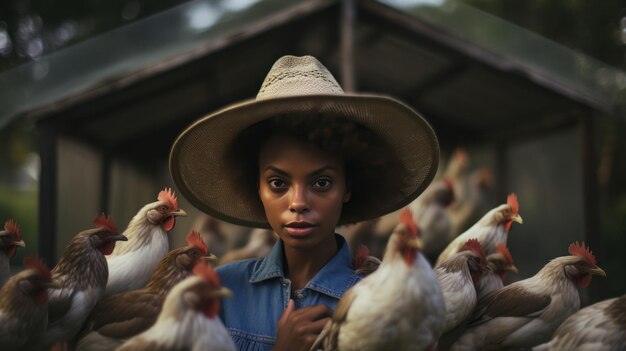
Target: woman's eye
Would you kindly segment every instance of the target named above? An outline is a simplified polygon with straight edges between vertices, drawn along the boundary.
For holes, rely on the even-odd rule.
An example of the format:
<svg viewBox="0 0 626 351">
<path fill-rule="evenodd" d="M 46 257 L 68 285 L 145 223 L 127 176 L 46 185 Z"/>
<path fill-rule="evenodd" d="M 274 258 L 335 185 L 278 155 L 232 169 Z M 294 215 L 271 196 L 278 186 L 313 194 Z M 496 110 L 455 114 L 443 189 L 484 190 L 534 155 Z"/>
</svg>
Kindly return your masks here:
<svg viewBox="0 0 626 351">
<path fill-rule="evenodd" d="M 331 186 L 332 182 L 330 179 L 323 178 L 315 181 L 314 186 L 315 188 L 320 189 L 327 189 Z"/>
<path fill-rule="evenodd" d="M 279 179 L 271 179 L 269 182 L 270 187 L 276 189 L 280 189 L 285 187 L 285 182 Z"/>
</svg>

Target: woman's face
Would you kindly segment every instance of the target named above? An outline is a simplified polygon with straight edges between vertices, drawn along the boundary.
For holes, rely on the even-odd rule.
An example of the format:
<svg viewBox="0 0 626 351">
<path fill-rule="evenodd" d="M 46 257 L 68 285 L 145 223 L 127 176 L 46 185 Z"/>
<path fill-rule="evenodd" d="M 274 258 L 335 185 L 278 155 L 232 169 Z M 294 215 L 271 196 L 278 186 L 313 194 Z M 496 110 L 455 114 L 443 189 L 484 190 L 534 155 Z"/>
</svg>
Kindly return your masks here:
<svg viewBox="0 0 626 351">
<path fill-rule="evenodd" d="M 305 142 L 286 136 L 276 136 L 269 139 L 261 148 L 259 160 L 259 195 L 264 207 L 269 224 L 287 246 L 300 249 L 312 249 L 319 245 L 325 245 L 328 240 L 334 240 L 334 231 L 340 217 L 343 203 L 349 200 L 350 194 L 346 186 L 345 172 L 342 160 L 335 156 L 323 151 L 313 144 Z"/>
</svg>

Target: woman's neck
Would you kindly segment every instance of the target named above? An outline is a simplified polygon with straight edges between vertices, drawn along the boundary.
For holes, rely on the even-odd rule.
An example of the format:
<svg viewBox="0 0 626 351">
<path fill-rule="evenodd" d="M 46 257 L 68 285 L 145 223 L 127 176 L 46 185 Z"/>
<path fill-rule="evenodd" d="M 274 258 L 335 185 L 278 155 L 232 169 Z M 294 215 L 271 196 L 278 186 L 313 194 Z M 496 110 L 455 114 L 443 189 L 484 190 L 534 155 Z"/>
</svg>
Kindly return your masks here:
<svg viewBox="0 0 626 351">
<path fill-rule="evenodd" d="M 285 270 L 286 277 L 290 279 L 292 292 L 303 289 L 306 285 L 325 264 L 331 260 L 339 249 L 337 242 L 334 235 L 330 235 L 327 240 L 319 244 L 316 249 L 312 249 L 304 251 L 284 246 Z"/>
</svg>

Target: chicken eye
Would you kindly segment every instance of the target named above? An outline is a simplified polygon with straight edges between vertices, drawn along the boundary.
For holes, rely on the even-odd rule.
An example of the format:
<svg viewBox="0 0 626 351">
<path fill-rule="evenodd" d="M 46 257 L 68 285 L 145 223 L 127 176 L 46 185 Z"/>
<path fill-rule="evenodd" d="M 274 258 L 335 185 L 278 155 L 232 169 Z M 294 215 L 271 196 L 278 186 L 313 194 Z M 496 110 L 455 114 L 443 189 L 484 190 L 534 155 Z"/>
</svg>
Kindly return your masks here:
<svg viewBox="0 0 626 351">
<path fill-rule="evenodd" d="M 161 213 L 165 213 L 170 209 L 166 206 L 161 206 L 156 209 Z"/>
</svg>

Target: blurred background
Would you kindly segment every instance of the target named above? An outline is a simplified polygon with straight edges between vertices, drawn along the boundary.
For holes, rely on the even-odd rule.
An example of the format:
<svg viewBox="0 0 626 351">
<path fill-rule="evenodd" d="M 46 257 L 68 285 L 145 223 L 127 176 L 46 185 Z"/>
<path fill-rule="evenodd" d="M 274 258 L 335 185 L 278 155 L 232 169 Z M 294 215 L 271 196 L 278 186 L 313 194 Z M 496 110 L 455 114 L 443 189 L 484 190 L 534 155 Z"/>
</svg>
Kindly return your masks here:
<svg viewBox="0 0 626 351">
<path fill-rule="evenodd" d="M 169 149 L 178 133 L 194 120 L 226 104 L 254 97 L 273 62 L 284 54 L 315 56 L 330 69 L 347 91 L 380 93 L 395 96 L 424 114 L 439 135 L 442 151 L 442 172 L 460 150 L 467 156 L 466 182 L 473 175 L 488 174 L 479 185 L 481 209 L 486 210 L 505 202 L 508 192 L 517 192 L 524 225 L 514 225 L 508 243 L 519 271 L 516 280 L 531 276 L 551 258 L 567 254 L 567 245 L 575 240 L 586 240 L 609 277 L 594 280 L 585 301 L 626 294 L 626 161 L 626 4 L 622 1 L 500 0 L 362 0 L 221 0 L 201 1 L 155 0 L 77 1 L 9 0 L 0 4 L 0 222 L 13 217 L 20 225 L 26 245 L 11 262 L 17 267 L 26 254 L 37 253 L 50 264 L 56 262 L 69 238 L 88 227 L 96 214 L 105 210 L 123 228 L 142 205 L 154 201 L 159 190 L 173 185 L 167 167 Z M 185 234 L 195 225 L 211 231 L 215 224 L 179 196 L 179 204 L 192 216 L 180 220 L 170 237 L 173 247 L 183 245 Z M 248 231 L 221 223 L 220 235 L 226 247 L 242 246 Z"/>
</svg>

